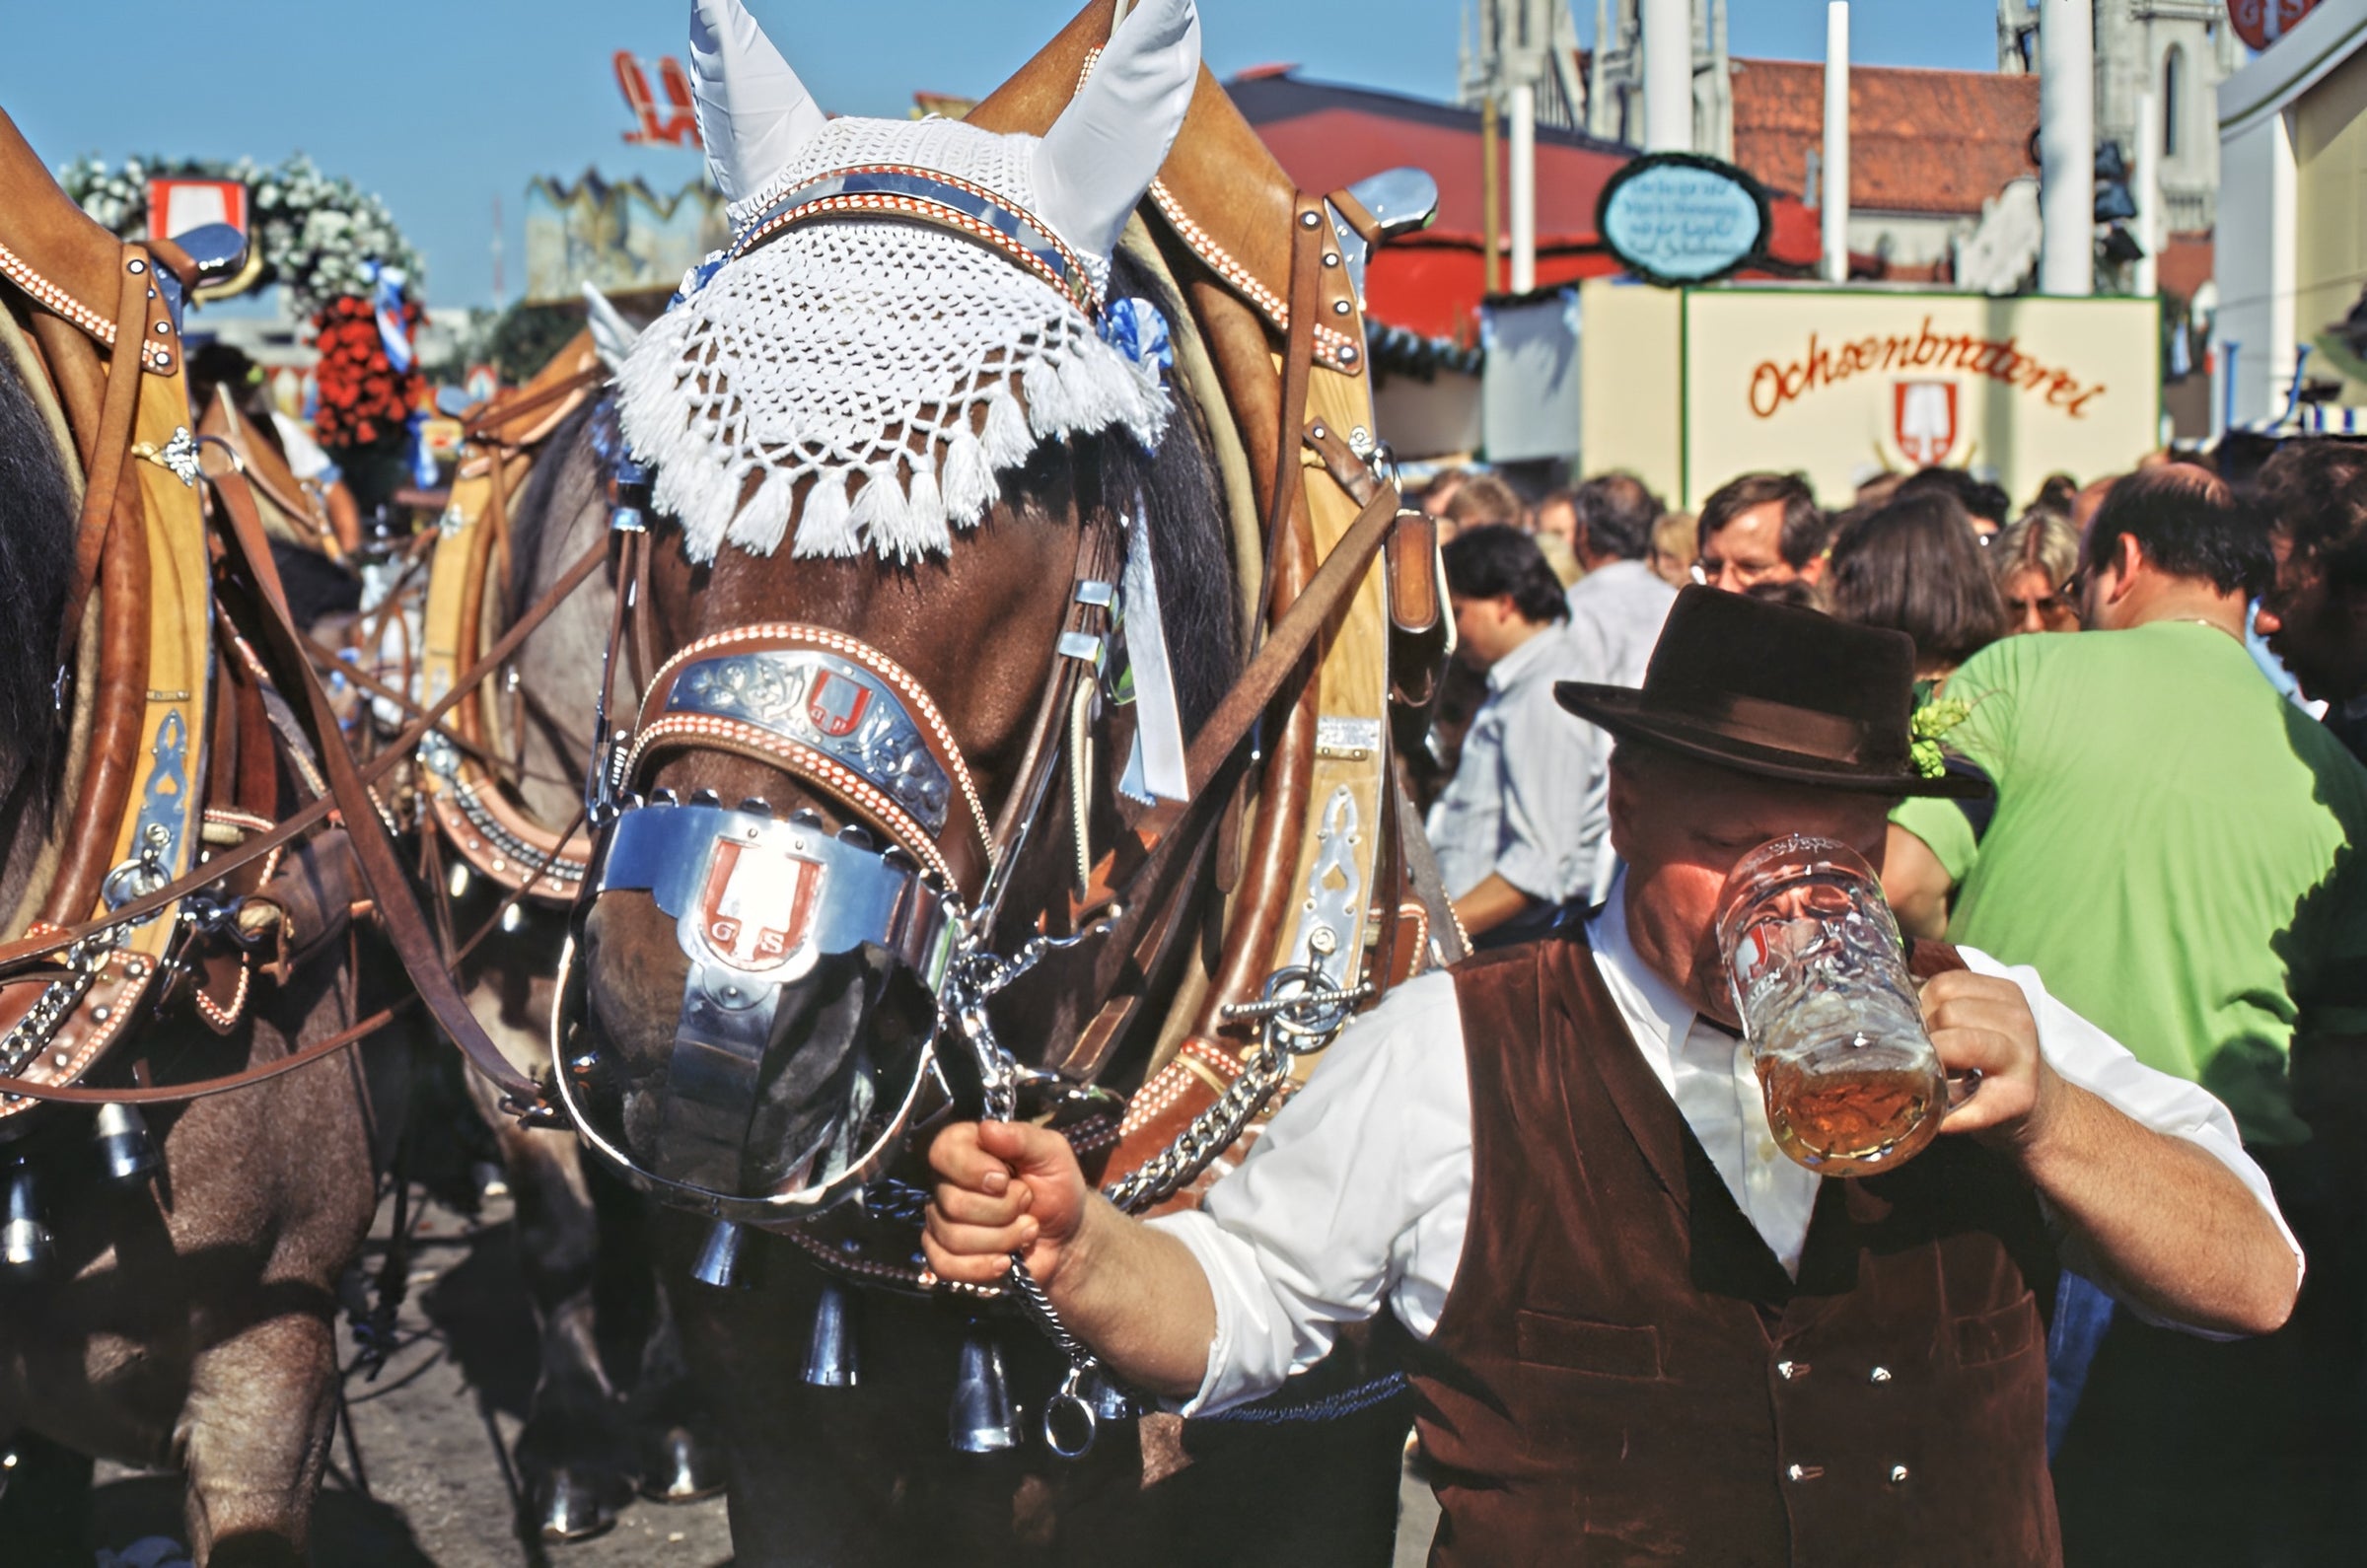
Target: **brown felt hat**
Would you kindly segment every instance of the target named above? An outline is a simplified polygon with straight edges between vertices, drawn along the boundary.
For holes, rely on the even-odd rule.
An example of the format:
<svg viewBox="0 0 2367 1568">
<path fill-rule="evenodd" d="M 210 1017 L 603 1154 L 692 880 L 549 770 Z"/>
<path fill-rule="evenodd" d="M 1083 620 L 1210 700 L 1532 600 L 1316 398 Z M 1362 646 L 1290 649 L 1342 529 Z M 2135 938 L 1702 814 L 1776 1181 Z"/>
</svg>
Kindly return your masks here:
<svg viewBox="0 0 2367 1568">
<path fill-rule="evenodd" d="M 1841 621 L 1817 612 L 1697 586 L 1681 591 L 1670 610 L 1640 688 L 1573 681 L 1557 682 L 1555 696 L 1565 708 L 1616 736 L 1749 774 L 1854 792 L 1962 798 L 1991 795 L 1986 779 L 1953 770 L 1935 779 L 1921 776 L 1910 754 L 1909 717 L 1913 701 L 1915 646 L 1903 632 Z"/>
</svg>

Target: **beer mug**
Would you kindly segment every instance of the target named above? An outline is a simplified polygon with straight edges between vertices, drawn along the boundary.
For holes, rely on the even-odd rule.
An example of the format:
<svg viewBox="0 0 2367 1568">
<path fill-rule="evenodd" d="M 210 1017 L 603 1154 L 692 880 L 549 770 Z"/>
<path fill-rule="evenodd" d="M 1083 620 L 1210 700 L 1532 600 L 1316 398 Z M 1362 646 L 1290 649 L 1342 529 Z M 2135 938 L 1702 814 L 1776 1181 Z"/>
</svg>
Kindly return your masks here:
<svg viewBox="0 0 2367 1568">
<path fill-rule="evenodd" d="M 1899 1167 L 1930 1143 L 1948 1105 L 1948 1080 L 1927 1033 L 1898 929 L 1873 868 L 1855 851 L 1830 840 L 1793 834 L 1761 845 L 1738 862 L 1721 892 L 1716 932 L 1735 1002 L 1761 1085 L 1772 1136 L 1789 1157 L 1821 1175 L 1856 1176 Z"/>
</svg>

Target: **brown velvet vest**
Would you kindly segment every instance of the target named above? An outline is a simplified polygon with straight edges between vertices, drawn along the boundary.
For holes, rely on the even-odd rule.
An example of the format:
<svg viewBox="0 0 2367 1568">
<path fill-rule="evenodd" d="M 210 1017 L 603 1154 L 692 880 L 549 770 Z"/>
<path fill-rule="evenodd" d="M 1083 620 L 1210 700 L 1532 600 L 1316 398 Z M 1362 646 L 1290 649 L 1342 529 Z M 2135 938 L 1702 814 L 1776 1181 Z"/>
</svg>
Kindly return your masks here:
<svg viewBox="0 0 2367 1568">
<path fill-rule="evenodd" d="M 1897 1173 L 1823 1183 L 1796 1284 L 1749 1222 L 1630 1036 L 1576 932 L 1469 962 L 1455 971 L 1473 1102 L 1474 1183 L 1465 1250 L 1436 1333 L 1415 1352 L 1420 1430 L 1443 1509 L 1432 1563 L 1977 1565 L 1981 1568 L 2060 1562 L 2054 1504 L 2044 1460 L 2045 1337 L 2032 1284 L 2051 1292 L 2053 1253 L 2029 1186 L 1979 1145 L 1944 1137 Z M 1918 953 L 1918 970 L 1960 964 L 1945 949 Z"/>
</svg>

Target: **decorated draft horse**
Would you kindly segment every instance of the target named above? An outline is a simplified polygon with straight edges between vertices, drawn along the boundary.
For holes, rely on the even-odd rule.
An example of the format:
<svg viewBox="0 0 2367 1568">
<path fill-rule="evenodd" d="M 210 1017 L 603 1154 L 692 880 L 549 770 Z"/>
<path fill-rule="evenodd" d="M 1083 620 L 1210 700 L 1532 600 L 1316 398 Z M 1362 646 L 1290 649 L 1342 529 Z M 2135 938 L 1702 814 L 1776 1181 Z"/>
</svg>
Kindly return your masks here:
<svg viewBox="0 0 2367 1568">
<path fill-rule="evenodd" d="M 1374 434 L 1359 294 L 1369 249 L 1433 204 L 1421 177 L 1315 196 L 1296 191 L 1201 66 L 1191 0 L 1147 0 L 1117 23 L 1099 0 L 966 122 L 826 119 L 737 0 L 695 0 L 690 49 L 700 126 L 736 234 L 631 349 L 616 380 L 621 480 L 654 468 L 653 505 L 616 512 L 629 592 L 610 627 L 589 813 L 596 831 L 553 1012 L 556 1088 L 597 1160 L 669 1206 L 668 1249 L 709 1287 L 676 1297 L 693 1368 L 725 1430 L 736 1549 L 749 1563 L 1103 1557 L 1385 1559 L 1406 1412 L 1362 1364 L 1318 1369 L 1326 1396 L 1232 1426 L 1140 1418 L 1019 1275 L 983 1291 L 945 1286 L 916 1255 L 926 1134 L 949 1115 L 1032 1116 L 1062 1128 L 1128 1209 L 1188 1201 L 1306 1074 L 1355 1006 L 1460 946 L 1390 770 L 1393 708 L 1418 704 L 1444 651 L 1446 619 L 1427 521 L 1400 511 Z"/>
<path fill-rule="evenodd" d="M 201 230 L 179 245 L 126 246 L 81 216 L 3 115 L 0 122 L 0 568 L 19 615 L 0 661 L 5 784 L 0 1026 L 0 1434 L 13 1433 L 0 1532 L 11 1560 L 86 1560 L 89 1455 L 186 1470 L 190 1536 L 201 1561 L 298 1561 L 334 1411 L 333 1288 L 374 1211 L 372 1087 L 356 1059 L 279 1074 L 354 1024 L 346 929 L 355 890 L 342 835 L 294 811 L 304 770 L 266 704 L 258 610 L 275 586 L 258 534 L 241 541 L 203 520 L 179 326 L 183 292 L 237 264 L 235 235 Z M 239 1092 L 183 1101 L 177 1085 L 229 1074 Z"/>
<path fill-rule="evenodd" d="M 394 1010 L 361 1016 L 357 953 L 394 950 L 434 1020 L 495 1084 L 510 1114 L 547 1120 L 537 1086 L 506 1064 L 469 1012 L 413 896 L 373 789 L 488 668 L 466 671 L 383 759 L 357 764 L 290 614 L 236 433 L 193 436 L 180 328 L 183 298 L 240 267 L 240 237 L 220 227 L 149 244 L 123 244 L 74 208 L 4 115 L 0 119 L 0 570 L 20 618 L 0 653 L 0 1549 L 11 1562 L 89 1561 L 87 1492 L 92 1455 L 185 1471 L 190 1542 L 199 1563 L 299 1563 L 336 1409 L 335 1288 L 375 1210 L 377 1172 L 401 1119 L 404 1055 L 352 1050 Z"/>
</svg>

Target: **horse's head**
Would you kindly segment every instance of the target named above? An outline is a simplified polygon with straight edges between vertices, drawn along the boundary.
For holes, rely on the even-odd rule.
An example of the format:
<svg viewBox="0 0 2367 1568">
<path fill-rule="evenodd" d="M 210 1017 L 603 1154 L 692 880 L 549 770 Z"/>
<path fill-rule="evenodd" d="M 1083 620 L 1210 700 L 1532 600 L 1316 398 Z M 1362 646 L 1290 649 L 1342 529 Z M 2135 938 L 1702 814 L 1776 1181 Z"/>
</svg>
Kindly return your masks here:
<svg viewBox="0 0 2367 1568">
<path fill-rule="evenodd" d="M 1189 410 L 1173 404 L 1154 347 L 1175 308 L 1116 257 L 1118 235 L 1176 136 L 1198 70 L 1198 28 L 1189 0 L 1148 0 L 1120 25 L 1077 98 L 1041 139 L 944 121 L 825 120 L 737 0 L 697 0 L 691 37 L 699 121 L 737 238 L 641 338 L 618 376 L 620 425 L 637 459 L 653 467 L 658 526 L 647 541 L 646 613 L 662 656 L 610 772 L 622 809 L 606 829 L 579 951 L 580 1030 L 561 1049 L 563 1075 L 594 1143 L 674 1201 L 743 1217 L 794 1218 L 841 1194 L 890 1155 L 930 1073 L 948 962 L 983 928 L 1067 727 L 1070 692 L 1090 694 L 1111 634 L 1111 592 L 1136 553 L 1166 575 L 1172 634 L 1231 646 L 1231 585 L 1221 556 L 1190 571 L 1165 512 L 1216 513 L 1216 492 Z M 1210 705 L 1185 675 L 1183 712 Z"/>
</svg>

